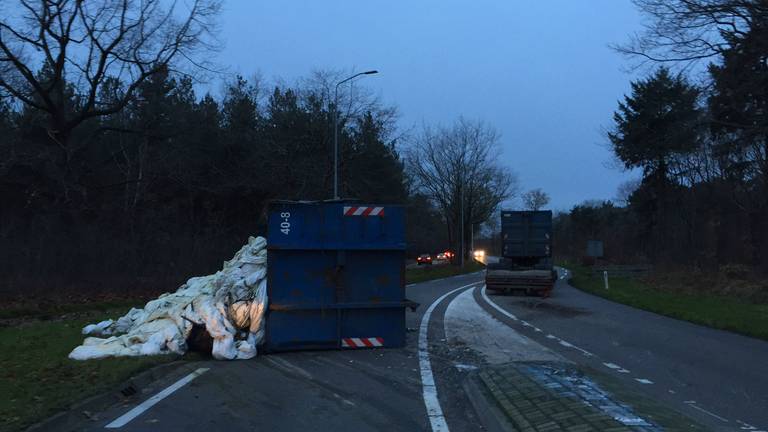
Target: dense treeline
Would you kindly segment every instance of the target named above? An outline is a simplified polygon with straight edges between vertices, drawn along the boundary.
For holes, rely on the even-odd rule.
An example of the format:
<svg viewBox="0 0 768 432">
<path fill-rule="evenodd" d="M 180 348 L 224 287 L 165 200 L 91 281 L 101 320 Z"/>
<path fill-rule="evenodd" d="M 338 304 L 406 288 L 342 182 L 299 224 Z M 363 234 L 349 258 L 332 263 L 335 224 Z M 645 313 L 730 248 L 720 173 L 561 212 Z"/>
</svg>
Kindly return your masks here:
<svg viewBox="0 0 768 432">
<path fill-rule="evenodd" d="M 635 0 L 651 23 L 648 31 L 621 49 L 625 53 L 648 60 L 669 63 L 677 68 L 659 67 L 649 77 L 632 82 L 632 90 L 619 105 L 607 136 L 617 158 L 626 168 L 642 171 L 642 180 L 627 195 L 626 207 L 609 203 L 585 203 L 558 218 L 559 251 L 567 256 L 584 255 L 586 240 L 596 239 L 605 241 L 607 258 L 619 261 L 648 261 L 662 265 L 691 265 L 705 270 L 736 264 L 768 272 L 768 171 L 768 4 L 763 0 L 743 1 L 719 0 L 715 1 L 679 0 L 668 2 L 653 0 Z M 696 69 L 703 60 L 708 62 L 707 77 L 695 84 L 684 72 Z"/>
<path fill-rule="evenodd" d="M 51 137 L 49 115 L 5 97 L 0 105 L 0 255 L 0 282 L 6 291 L 69 286 L 92 288 L 170 288 L 188 276 L 212 272 L 251 235 L 264 233 L 265 203 L 271 199 L 323 200 L 332 196 L 332 103 L 330 90 L 334 76 L 319 73 L 298 85 L 267 87 L 240 77 L 225 85 L 220 98 L 196 95 L 191 78 L 162 71 L 142 83 L 123 111 L 90 119 L 73 131 L 66 147 Z M 343 92 L 340 105 L 341 195 L 371 202 L 409 204 L 413 249 L 434 250 L 445 247 L 442 220 L 427 199 L 410 191 L 397 146 L 394 111 L 363 92 Z M 99 104 L 122 97 L 124 85 L 116 80 L 106 80 L 99 92 Z M 67 105 L 75 107 L 83 102 L 62 83 Z M 45 68 L 38 73 L 42 83 L 47 72 Z"/>
</svg>

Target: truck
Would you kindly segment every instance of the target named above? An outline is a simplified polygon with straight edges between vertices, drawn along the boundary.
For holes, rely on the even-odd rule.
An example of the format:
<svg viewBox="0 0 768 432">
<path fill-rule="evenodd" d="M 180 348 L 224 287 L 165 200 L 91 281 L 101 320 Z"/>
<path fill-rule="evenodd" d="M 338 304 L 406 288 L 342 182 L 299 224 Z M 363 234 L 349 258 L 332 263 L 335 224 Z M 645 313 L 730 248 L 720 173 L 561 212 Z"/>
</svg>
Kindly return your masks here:
<svg viewBox="0 0 768 432">
<path fill-rule="evenodd" d="M 546 298 L 550 295 L 556 280 L 556 272 L 553 267 L 552 252 L 552 211 L 501 211 L 501 249 L 498 262 L 494 263 L 488 263 L 486 267 L 486 286 L 488 290 L 511 293 L 516 292 L 523 292 L 528 295 L 536 294 Z"/>
</svg>

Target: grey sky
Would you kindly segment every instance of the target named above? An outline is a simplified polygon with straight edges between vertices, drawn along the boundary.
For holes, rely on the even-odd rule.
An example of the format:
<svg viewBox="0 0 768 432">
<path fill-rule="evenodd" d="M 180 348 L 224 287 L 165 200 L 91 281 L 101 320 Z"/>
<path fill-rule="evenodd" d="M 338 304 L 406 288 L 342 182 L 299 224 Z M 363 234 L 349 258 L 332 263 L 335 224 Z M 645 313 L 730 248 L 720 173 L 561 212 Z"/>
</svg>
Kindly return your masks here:
<svg viewBox="0 0 768 432">
<path fill-rule="evenodd" d="M 248 76 L 258 71 L 267 79 L 280 78 L 292 82 L 316 69 L 378 69 L 381 73 L 359 82 L 376 91 L 386 103 L 398 106 L 403 128 L 426 123 L 447 123 L 460 116 L 488 121 L 502 132 L 503 159 L 519 176 L 524 190 L 540 186 L 552 196 L 552 208 L 565 209 L 586 199 L 606 199 L 614 197 L 618 184 L 632 176 L 604 166 L 611 158 L 600 130 L 609 124 L 617 102 L 628 90 L 631 77 L 623 71 L 624 59 L 609 49 L 607 44 L 625 41 L 629 34 L 639 29 L 640 16 L 629 0 L 555 0 L 543 1 L 485 0 L 463 1 L 442 0 L 338 1 L 261 1 L 227 0 L 222 18 L 222 37 L 226 45 L 218 61 L 233 71 Z"/>
</svg>

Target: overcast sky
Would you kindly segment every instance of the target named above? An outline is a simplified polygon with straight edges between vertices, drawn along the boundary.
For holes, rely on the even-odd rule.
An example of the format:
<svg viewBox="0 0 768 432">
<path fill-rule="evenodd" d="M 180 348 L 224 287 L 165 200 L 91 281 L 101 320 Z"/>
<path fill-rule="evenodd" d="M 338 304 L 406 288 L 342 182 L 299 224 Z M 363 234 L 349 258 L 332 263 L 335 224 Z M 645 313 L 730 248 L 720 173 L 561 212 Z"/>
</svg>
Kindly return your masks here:
<svg viewBox="0 0 768 432">
<path fill-rule="evenodd" d="M 601 130 L 609 125 L 618 100 L 628 91 L 630 77 L 625 70 L 626 61 L 607 46 L 625 41 L 629 34 L 639 29 L 640 16 L 629 0 L 477 0 L 301 1 L 293 0 L 267 1 L 226 0 L 221 22 L 221 37 L 226 44 L 218 63 L 248 77 L 258 70 L 265 79 L 283 79 L 290 83 L 316 69 L 379 70 L 380 74 L 364 78 L 359 84 L 368 86 L 387 103 L 398 107 L 404 129 L 425 123 L 449 123 L 459 116 L 491 122 L 502 134 L 503 161 L 518 174 L 523 189 L 540 187 L 552 196 L 552 209 L 566 209 L 587 199 L 613 199 L 618 184 L 634 175 L 605 167 L 612 159 Z"/>
</svg>

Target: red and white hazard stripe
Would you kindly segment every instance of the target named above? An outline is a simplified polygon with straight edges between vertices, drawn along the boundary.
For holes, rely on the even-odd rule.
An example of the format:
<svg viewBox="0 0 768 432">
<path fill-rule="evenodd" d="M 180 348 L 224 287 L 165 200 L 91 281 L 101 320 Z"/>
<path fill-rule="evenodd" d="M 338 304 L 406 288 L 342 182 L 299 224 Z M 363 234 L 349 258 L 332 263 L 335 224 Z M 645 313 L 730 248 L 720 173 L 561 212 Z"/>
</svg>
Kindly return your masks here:
<svg viewBox="0 0 768 432">
<path fill-rule="evenodd" d="M 384 207 L 364 206 L 346 206 L 342 208 L 344 216 L 384 216 Z"/>
<path fill-rule="evenodd" d="M 372 337 L 368 338 L 342 338 L 342 347 L 349 348 L 361 348 L 382 347 L 384 342 L 383 338 L 377 337 Z"/>
</svg>

